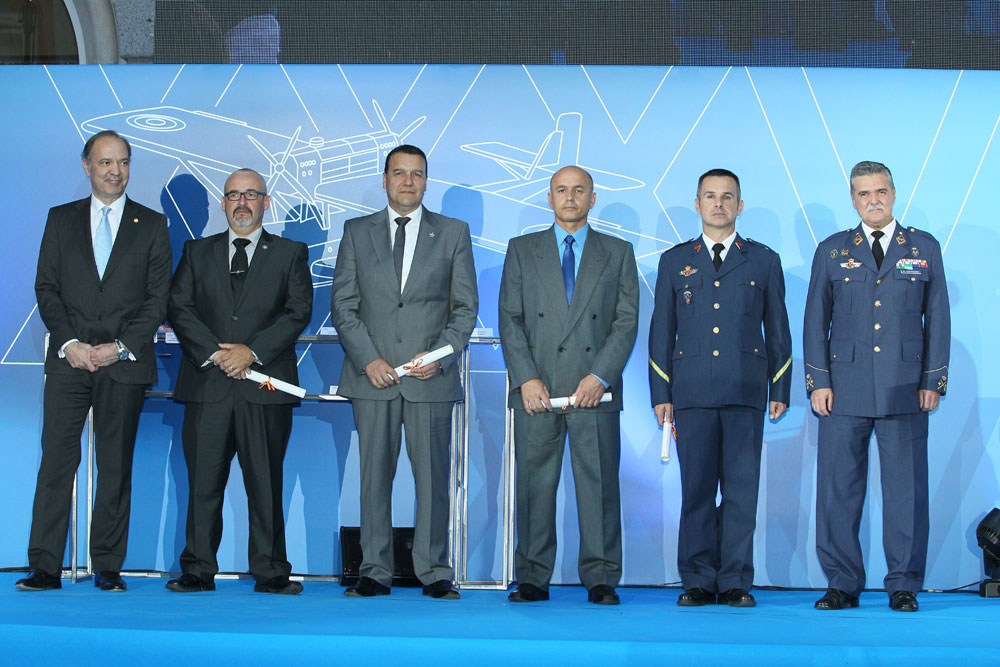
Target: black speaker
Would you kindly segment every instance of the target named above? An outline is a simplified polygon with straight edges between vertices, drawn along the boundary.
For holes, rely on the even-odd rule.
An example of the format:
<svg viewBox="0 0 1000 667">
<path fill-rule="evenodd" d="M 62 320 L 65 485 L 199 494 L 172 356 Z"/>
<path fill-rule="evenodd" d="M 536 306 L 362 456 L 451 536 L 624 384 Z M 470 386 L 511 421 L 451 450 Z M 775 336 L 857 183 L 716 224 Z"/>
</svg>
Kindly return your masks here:
<svg viewBox="0 0 1000 667">
<path fill-rule="evenodd" d="M 392 587 L 418 587 L 422 585 L 419 579 L 415 576 L 412 558 L 412 549 L 414 538 L 414 527 L 393 527 L 394 569 Z M 341 526 L 340 531 L 341 552 L 343 568 L 341 579 L 341 586 L 350 586 L 357 582 L 363 557 L 360 541 L 360 527 Z"/>
</svg>

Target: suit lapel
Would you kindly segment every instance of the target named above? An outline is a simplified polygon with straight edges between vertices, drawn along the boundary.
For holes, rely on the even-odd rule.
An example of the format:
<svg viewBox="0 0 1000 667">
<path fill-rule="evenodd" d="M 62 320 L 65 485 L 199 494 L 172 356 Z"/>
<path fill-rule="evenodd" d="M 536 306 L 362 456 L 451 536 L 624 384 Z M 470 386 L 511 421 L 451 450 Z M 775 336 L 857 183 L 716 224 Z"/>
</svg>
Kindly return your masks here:
<svg viewBox="0 0 1000 667">
<path fill-rule="evenodd" d="M 553 225 L 546 233 L 539 235 L 533 252 L 534 264 L 538 279 L 538 285 L 548 295 L 550 302 L 554 305 L 555 311 L 561 319 L 565 319 L 569 309 L 569 305 L 566 299 L 566 292 L 561 270 L 561 260 L 558 252 Z"/>
<path fill-rule="evenodd" d="M 711 260 L 710 252 L 705 246 L 703 238 L 699 237 L 692 247 L 689 261 L 692 268 L 702 271 L 708 280 L 713 280 L 717 273 Z"/>
<path fill-rule="evenodd" d="M 897 220 L 895 236 L 889 239 L 888 248 L 885 254 L 879 275 L 881 276 L 889 272 L 896 265 L 897 261 L 906 255 L 908 247 L 908 238 L 907 233 Z"/>
<path fill-rule="evenodd" d="M 139 215 L 138 207 L 127 197 L 123 210 L 117 234 L 114 241 L 108 263 L 105 270 L 104 276 L 105 280 L 111 275 L 131 246 L 138 235 L 141 221 Z"/>
<path fill-rule="evenodd" d="M 218 276 L 219 284 L 226 287 L 221 291 L 226 292 L 229 301 L 231 305 L 235 305 L 233 299 L 232 294 L 230 274 L 230 261 L 228 249 L 229 245 L 229 234 L 228 230 L 216 235 L 216 240 L 213 246 L 214 262 Z"/>
<path fill-rule="evenodd" d="M 726 257 L 716 275 L 720 277 L 730 272 L 743 263 L 747 261 L 743 254 L 743 247 L 747 243 L 737 234 L 726 255 Z M 710 261 L 711 268 L 714 270 L 714 265 Z"/>
<path fill-rule="evenodd" d="M 70 230 L 69 239 L 71 248 L 79 248 L 83 255 L 84 262 L 89 265 L 91 273 L 99 283 L 102 277 L 97 272 L 96 260 L 93 249 L 93 239 L 90 228 L 90 196 L 78 202 L 77 211 L 70 224 Z"/>
<path fill-rule="evenodd" d="M 425 259 L 430 256 L 433 247 L 439 235 L 438 229 L 440 222 L 434 214 L 424 208 L 422 212 L 418 236 L 404 292 L 408 293 L 413 285 L 417 283 L 426 265 Z M 393 275 L 395 275 L 395 269 L 393 264 Z"/>
<path fill-rule="evenodd" d="M 377 262 L 382 268 L 388 283 L 394 288 L 396 293 L 400 293 L 400 284 L 395 271 L 387 223 L 388 217 L 387 208 L 370 217 L 369 233 Z"/>
<path fill-rule="evenodd" d="M 871 249 L 871 245 L 867 237 L 863 227 L 860 223 L 855 229 L 853 233 L 848 236 L 849 252 L 875 275 L 878 275 L 880 271 L 877 266 Z M 882 265 L 885 266 L 885 260 Z M 860 238 L 860 242 L 856 241 Z"/>
<path fill-rule="evenodd" d="M 608 252 L 604 249 L 600 234 L 591 227 L 588 232 L 576 277 L 574 291 L 564 332 L 573 328 L 582 315 L 594 291 L 603 272 L 608 259 Z"/>
<path fill-rule="evenodd" d="M 241 304 L 247 293 L 251 291 L 253 282 L 262 273 L 271 253 L 271 245 L 275 237 L 266 231 L 262 230 L 262 233 L 258 240 L 258 244 L 254 251 L 253 257 L 250 263 L 245 281 L 240 293 L 240 297 L 236 304 L 237 306 Z"/>
</svg>

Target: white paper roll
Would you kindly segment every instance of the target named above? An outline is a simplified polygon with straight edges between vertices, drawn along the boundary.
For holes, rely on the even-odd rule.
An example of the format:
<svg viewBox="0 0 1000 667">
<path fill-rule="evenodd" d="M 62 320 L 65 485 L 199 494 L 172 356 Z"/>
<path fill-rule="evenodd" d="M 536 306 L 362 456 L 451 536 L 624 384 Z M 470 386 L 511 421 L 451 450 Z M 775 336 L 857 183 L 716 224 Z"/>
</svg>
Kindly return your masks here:
<svg viewBox="0 0 1000 667">
<path fill-rule="evenodd" d="M 672 427 L 669 422 L 662 427 L 661 450 L 661 461 L 668 464 L 670 457 L 670 444 Z"/>
<path fill-rule="evenodd" d="M 394 369 L 397 375 L 401 378 L 417 368 L 437 361 L 453 353 L 454 351 L 453 346 L 449 344 L 427 353 L 422 356 L 415 359 Z"/>
<path fill-rule="evenodd" d="M 276 389 L 288 394 L 293 395 L 301 399 L 307 394 L 305 389 L 263 374 L 253 370 L 248 369 L 245 379 L 251 381 L 259 383 L 268 383 Z"/>
<path fill-rule="evenodd" d="M 576 396 L 572 395 L 573 396 L 550 398 L 550 404 L 553 409 L 557 409 L 568 408 L 574 404 Z M 609 392 L 605 392 L 600 399 L 600 403 L 606 403 L 612 401 L 612 394 Z"/>
</svg>

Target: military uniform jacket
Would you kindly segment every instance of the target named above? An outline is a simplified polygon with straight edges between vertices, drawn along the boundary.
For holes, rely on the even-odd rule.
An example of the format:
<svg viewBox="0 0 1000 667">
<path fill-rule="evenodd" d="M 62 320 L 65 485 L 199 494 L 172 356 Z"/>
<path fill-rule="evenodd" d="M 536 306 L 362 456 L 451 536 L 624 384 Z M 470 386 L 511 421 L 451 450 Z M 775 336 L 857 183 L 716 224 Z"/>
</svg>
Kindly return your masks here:
<svg viewBox="0 0 1000 667">
<path fill-rule="evenodd" d="M 765 409 L 769 400 L 788 404 L 790 391 L 791 338 L 784 300 L 784 281 L 779 255 L 765 246 L 736 236 L 718 273 L 700 237 L 664 252 L 660 258 L 649 340 L 649 374 L 652 404 L 671 403 L 675 409 L 721 407 L 735 405 Z"/>
<path fill-rule="evenodd" d="M 833 414 L 873 417 L 919 412 L 919 388 L 946 393 L 950 342 L 950 311 L 940 245 L 929 233 L 897 225 L 895 236 L 890 240 L 881 269 L 877 268 L 862 226 L 832 235 L 819 245 L 814 257 L 804 319 L 804 356 L 807 392 L 822 388 L 833 388 Z"/>
</svg>

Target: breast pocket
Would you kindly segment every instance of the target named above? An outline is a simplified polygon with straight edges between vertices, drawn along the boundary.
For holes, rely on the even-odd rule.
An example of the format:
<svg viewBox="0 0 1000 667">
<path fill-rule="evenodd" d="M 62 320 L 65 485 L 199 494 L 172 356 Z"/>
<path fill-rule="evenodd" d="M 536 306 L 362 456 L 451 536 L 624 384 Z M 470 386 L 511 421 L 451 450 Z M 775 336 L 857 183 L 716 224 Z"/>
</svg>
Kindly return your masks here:
<svg viewBox="0 0 1000 667">
<path fill-rule="evenodd" d="M 702 287 L 702 278 L 699 274 L 698 275 L 682 276 L 673 283 L 675 294 L 675 300 L 677 315 L 677 319 L 688 319 L 694 316 L 696 304 L 703 298 Z"/>
<path fill-rule="evenodd" d="M 841 269 L 831 275 L 833 299 L 832 312 L 845 313 L 851 312 L 855 302 L 861 304 L 863 301 L 861 292 L 867 280 L 869 273 L 863 269 Z"/>
<path fill-rule="evenodd" d="M 929 275 L 927 271 L 921 271 L 917 273 L 894 270 L 894 286 L 897 298 L 895 299 L 896 309 L 902 312 L 920 312 L 923 308 L 924 297 Z"/>
<path fill-rule="evenodd" d="M 750 278 L 742 285 L 743 299 L 743 312 L 748 314 L 763 313 L 764 293 L 763 291 L 764 285 L 762 280 L 755 278 Z"/>
</svg>

